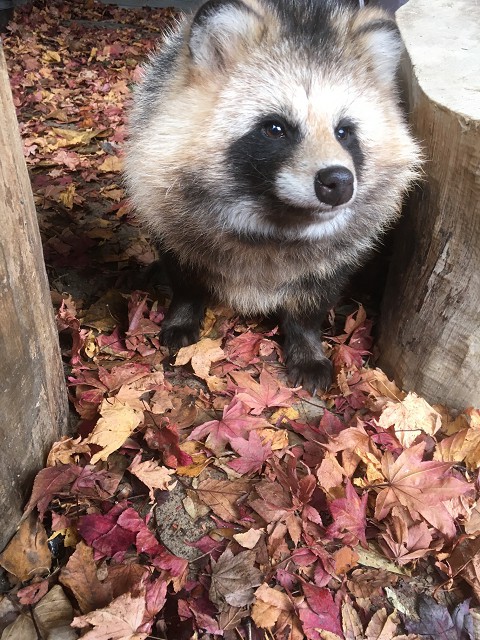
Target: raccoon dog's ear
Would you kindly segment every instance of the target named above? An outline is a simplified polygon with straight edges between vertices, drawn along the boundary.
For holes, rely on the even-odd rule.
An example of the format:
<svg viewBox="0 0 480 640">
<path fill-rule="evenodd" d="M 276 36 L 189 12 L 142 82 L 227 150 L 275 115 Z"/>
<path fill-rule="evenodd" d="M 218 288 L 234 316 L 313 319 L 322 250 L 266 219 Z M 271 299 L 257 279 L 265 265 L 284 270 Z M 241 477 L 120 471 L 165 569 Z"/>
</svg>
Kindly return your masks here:
<svg viewBox="0 0 480 640">
<path fill-rule="evenodd" d="M 251 41 L 259 41 L 264 29 L 263 19 L 256 11 L 241 0 L 210 0 L 201 6 L 194 17 L 191 25 L 189 46 L 192 57 L 196 63 L 210 68 L 215 67 L 224 68 L 230 58 L 234 58 L 237 53 Z"/>
<path fill-rule="evenodd" d="M 355 37 L 372 62 L 380 80 L 389 83 L 394 81 L 404 46 L 397 25 L 391 17 L 382 11 L 367 9 L 358 12 L 353 31 Z"/>
</svg>

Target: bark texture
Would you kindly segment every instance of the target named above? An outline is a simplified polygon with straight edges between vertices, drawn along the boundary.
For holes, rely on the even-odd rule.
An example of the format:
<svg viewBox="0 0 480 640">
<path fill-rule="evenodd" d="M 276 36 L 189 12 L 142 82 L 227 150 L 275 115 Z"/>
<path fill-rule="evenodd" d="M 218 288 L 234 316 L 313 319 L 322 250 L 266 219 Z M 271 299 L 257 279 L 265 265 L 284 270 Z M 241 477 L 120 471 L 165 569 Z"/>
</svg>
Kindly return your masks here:
<svg viewBox="0 0 480 640">
<path fill-rule="evenodd" d="M 425 182 L 413 197 L 400 226 L 383 304 L 379 341 L 380 353 L 379 363 L 404 389 L 414 390 L 433 402 L 440 402 L 459 409 L 480 405 L 480 6 L 477 0 L 437 0 L 433 9 L 431 0 L 411 0 L 397 12 L 396 18 L 409 55 L 405 65 L 408 103 L 412 127 L 426 149 Z"/>
<path fill-rule="evenodd" d="M 0 235 L 0 515 L 0 550 L 6 544 L 18 525 L 34 474 L 44 465 L 49 446 L 67 430 L 67 401 L 57 334 L 55 326 L 33 197 L 23 152 L 3 54 L 0 42 L 0 217 L 2 229 Z"/>
</svg>

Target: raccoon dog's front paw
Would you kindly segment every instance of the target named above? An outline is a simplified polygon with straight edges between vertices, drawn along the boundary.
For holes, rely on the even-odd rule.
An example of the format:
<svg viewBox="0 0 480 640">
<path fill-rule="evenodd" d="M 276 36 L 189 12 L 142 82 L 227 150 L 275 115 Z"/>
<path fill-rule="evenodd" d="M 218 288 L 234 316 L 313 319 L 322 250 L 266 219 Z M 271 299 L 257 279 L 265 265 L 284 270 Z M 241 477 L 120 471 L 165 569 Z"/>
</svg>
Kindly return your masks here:
<svg viewBox="0 0 480 640">
<path fill-rule="evenodd" d="M 313 358 L 296 359 L 294 356 L 287 359 L 287 368 L 289 377 L 295 386 L 301 386 L 306 390 L 313 395 L 319 390 L 325 391 L 331 386 L 333 378 L 333 366 L 329 359 L 324 356 Z"/>
<path fill-rule="evenodd" d="M 170 352 L 177 352 L 182 347 L 198 342 L 200 335 L 200 323 L 182 324 L 184 325 L 172 324 L 171 325 L 164 321 L 160 334 L 160 338 L 161 344 L 169 348 Z"/>
<path fill-rule="evenodd" d="M 204 315 L 204 309 L 203 305 L 182 301 L 178 301 L 174 299 L 162 324 L 160 335 L 160 340 L 163 345 L 168 347 L 171 352 L 176 352 L 182 347 L 198 342 L 200 335 L 200 331 Z"/>
</svg>

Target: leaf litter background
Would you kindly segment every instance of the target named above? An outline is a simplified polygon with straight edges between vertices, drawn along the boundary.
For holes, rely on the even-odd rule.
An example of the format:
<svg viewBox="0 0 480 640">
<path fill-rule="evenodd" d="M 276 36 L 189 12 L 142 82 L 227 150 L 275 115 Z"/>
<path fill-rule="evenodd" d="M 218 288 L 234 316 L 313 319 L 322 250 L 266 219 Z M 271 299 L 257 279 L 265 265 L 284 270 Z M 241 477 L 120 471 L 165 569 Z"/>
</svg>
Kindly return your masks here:
<svg viewBox="0 0 480 640">
<path fill-rule="evenodd" d="M 206 638 L 364 640 L 419 639 L 466 640 L 480 637 L 480 508 L 477 503 L 480 456 L 480 412 L 472 408 L 458 415 L 399 389 L 369 360 L 372 349 L 372 323 L 361 305 L 332 312 L 326 347 L 335 367 L 336 382 L 327 395 L 314 397 L 288 386 L 274 327 L 233 317 L 226 308 L 209 309 L 201 341 L 170 358 L 157 337 L 168 299 L 160 273 L 148 274 L 156 252 L 130 215 L 121 180 L 126 108 L 132 82 L 139 77 L 139 64 L 174 17 L 173 10 L 124 10 L 87 1 L 38 1 L 18 11 L 3 42 L 36 202 L 63 353 L 70 400 L 76 412 L 74 433 L 53 445 L 45 468 L 37 475 L 21 527 L 0 558 L 3 574 L 0 599 L 1 639 L 74 638 L 125 640 Z"/>
</svg>

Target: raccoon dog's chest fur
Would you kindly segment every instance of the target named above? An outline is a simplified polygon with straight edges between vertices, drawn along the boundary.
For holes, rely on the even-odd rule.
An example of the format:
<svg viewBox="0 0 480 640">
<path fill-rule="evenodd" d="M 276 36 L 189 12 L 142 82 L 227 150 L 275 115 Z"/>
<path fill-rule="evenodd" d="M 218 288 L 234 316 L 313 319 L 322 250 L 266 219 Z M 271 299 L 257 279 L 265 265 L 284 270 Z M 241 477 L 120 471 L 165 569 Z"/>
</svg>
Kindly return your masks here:
<svg viewBox="0 0 480 640">
<path fill-rule="evenodd" d="M 194 15 L 181 21 L 145 68 L 145 77 L 135 91 L 126 161 L 127 184 L 139 219 L 148 227 L 167 256 L 172 276 L 173 300 L 162 330 L 163 341 L 174 349 L 196 339 L 206 300 L 211 293 L 243 314 L 278 312 L 285 338 L 284 351 L 291 377 L 309 387 L 328 386 L 332 369 L 322 352 L 319 328 L 323 315 L 334 301 L 346 279 L 398 213 L 402 196 L 417 174 L 418 150 L 408 131 L 399 108 L 394 79 L 402 46 L 394 22 L 379 9 L 357 9 L 355 0 L 209 0 Z"/>
</svg>

